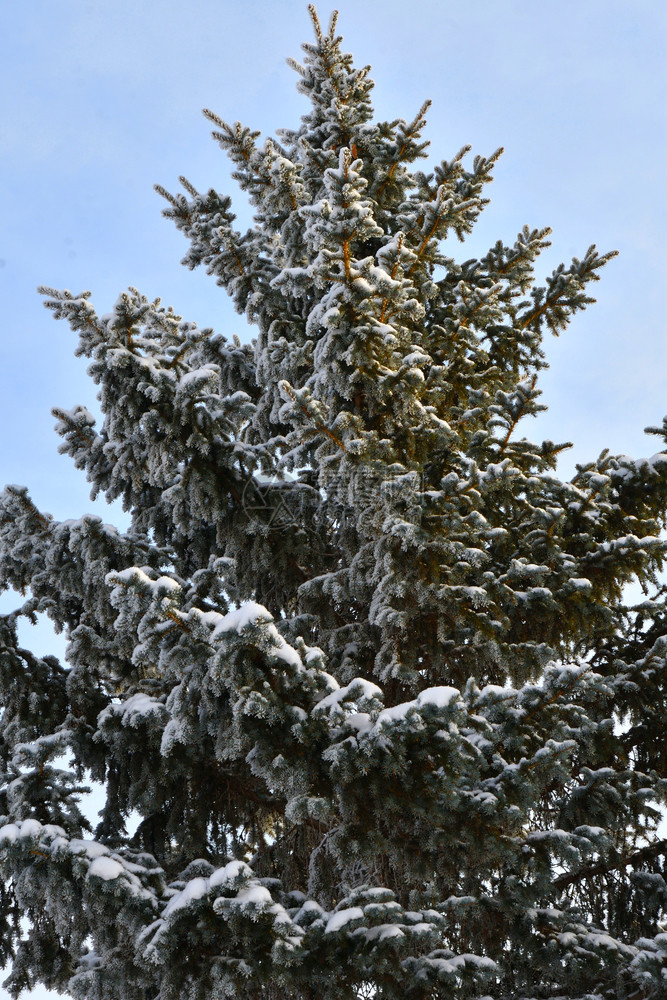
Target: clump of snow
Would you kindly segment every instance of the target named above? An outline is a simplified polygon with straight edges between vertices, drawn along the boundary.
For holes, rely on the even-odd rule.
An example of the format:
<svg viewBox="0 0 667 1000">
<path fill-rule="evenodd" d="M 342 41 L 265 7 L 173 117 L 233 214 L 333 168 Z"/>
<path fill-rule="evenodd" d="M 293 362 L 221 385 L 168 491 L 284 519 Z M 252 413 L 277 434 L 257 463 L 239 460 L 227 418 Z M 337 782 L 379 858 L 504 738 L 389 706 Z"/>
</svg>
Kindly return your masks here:
<svg viewBox="0 0 667 1000">
<path fill-rule="evenodd" d="M 74 838 L 69 841 L 68 847 L 71 853 L 78 855 L 84 854 L 91 860 L 104 856 L 108 856 L 110 852 L 107 847 L 95 841 L 90 841 Z"/>
<path fill-rule="evenodd" d="M 251 869 L 242 861 L 234 860 L 211 873 L 210 877 L 197 877 L 192 879 L 185 884 L 184 888 L 176 892 L 169 901 L 163 913 L 165 919 L 175 912 L 189 905 L 192 901 L 202 898 L 212 890 L 218 888 L 229 888 L 242 877 L 249 879 L 254 877 Z M 240 898 L 240 892 L 236 899 Z"/>
<path fill-rule="evenodd" d="M 123 865 L 117 861 L 109 857 L 103 856 L 98 856 L 90 864 L 88 872 L 89 876 L 94 876 L 106 881 L 110 881 L 119 877 L 124 871 Z"/>
<path fill-rule="evenodd" d="M 342 702 L 347 700 L 352 701 L 368 700 L 382 697 L 382 691 L 378 686 L 363 678 L 355 678 L 350 684 L 332 691 L 318 702 L 314 707 L 313 711 L 329 711 L 337 706 Z"/>
<path fill-rule="evenodd" d="M 410 711 L 414 711 L 417 707 L 417 701 L 407 702 L 385 709 L 379 713 L 376 723 L 376 729 L 386 724 L 392 724 L 404 720 Z"/>
<path fill-rule="evenodd" d="M 273 905 L 273 900 L 269 890 L 265 887 L 255 883 L 239 891 L 236 896 L 231 900 L 232 904 L 245 908 L 266 907 Z"/>
<path fill-rule="evenodd" d="M 250 625 L 254 625 L 260 622 L 273 622 L 273 616 L 264 606 L 250 600 L 237 609 L 231 611 L 220 620 L 213 634 L 214 639 L 223 633 L 232 631 L 241 632 Z"/>
<path fill-rule="evenodd" d="M 273 641 L 272 654 L 298 669 L 303 669 L 301 658 L 295 649 L 281 636 L 273 622 L 273 617 L 267 609 L 258 603 L 249 601 L 222 617 L 214 629 L 211 638 L 213 642 L 223 634 L 234 631 L 240 633 L 250 625 L 264 624 L 269 638 Z"/>
<path fill-rule="evenodd" d="M 364 915 L 363 910 L 359 907 L 350 907 L 334 913 L 329 919 L 325 929 L 325 933 L 332 933 L 336 932 L 349 923 L 354 920 L 363 919 Z"/>
<path fill-rule="evenodd" d="M 439 686 L 427 689 L 419 694 L 417 699 L 417 703 L 420 707 L 426 705 L 442 708 L 448 707 L 459 695 L 458 689 L 447 686 Z"/>
<path fill-rule="evenodd" d="M 322 907 L 314 900 L 306 899 L 297 913 L 294 918 L 297 923 L 305 916 L 308 914 L 312 914 L 317 917 L 326 915 Z"/>
<path fill-rule="evenodd" d="M 19 837 L 23 839 L 31 838 L 30 839 L 39 837 L 42 831 L 42 824 L 34 819 L 27 819 L 21 822 Z"/>
<path fill-rule="evenodd" d="M 364 735 L 372 730 L 372 723 L 369 713 L 354 713 L 346 717 L 346 723 L 351 727 L 357 731 L 360 735 Z"/>
<path fill-rule="evenodd" d="M 101 712 L 98 718 L 98 727 L 103 726 L 105 722 L 113 716 L 120 716 L 122 726 L 137 727 L 143 719 L 152 714 L 157 715 L 164 714 L 166 710 L 163 703 L 143 693 L 137 693 L 121 703 L 112 703 Z"/>
<path fill-rule="evenodd" d="M 358 928 L 352 932 L 354 935 L 363 936 L 366 941 L 384 941 L 391 938 L 404 937 L 404 931 L 399 927 L 393 924 L 383 924 L 367 928 Z"/>
<path fill-rule="evenodd" d="M 426 689 L 413 701 L 407 702 L 385 709 L 379 713 L 374 728 L 378 729 L 386 725 L 390 725 L 403 721 L 411 711 L 418 711 L 426 706 L 442 710 L 448 707 L 459 697 L 460 693 L 458 689 L 446 685 Z"/>
<path fill-rule="evenodd" d="M 234 860 L 213 872 L 208 879 L 209 885 L 212 889 L 219 886 L 228 886 L 232 884 L 243 874 L 250 878 L 253 874 L 248 865 L 241 861 Z"/>
<path fill-rule="evenodd" d="M 75 838 L 69 839 L 64 829 L 54 824 L 43 824 L 33 819 L 27 819 L 18 824 L 8 824 L 0 829 L 0 844 L 5 843 L 13 844 L 22 839 L 39 839 L 40 851 L 55 856 L 68 853 L 88 863 L 86 872 L 87 876 L 94 876 L 106 881 L 111 881 L 123 876 L 123 885 L 125 890 L 134 896 L 155 901 L 154 893 L 143 885 L 139 875 L 147 871 L 139 865 L 124 861 L 119 855 L 111 856 L 108 848 L 97 842 Z"/>
<path fill-rule="evenodd" d="M 192 901 L 199 899 L 206 895 L 210 887 L 209 879 L 201 877 L 197 877 L 186 883 L 184 889 L 174 895 L 167 905 L 163 915 L 167 919 L 173 912 L 186 906 Z"/>
</svg>

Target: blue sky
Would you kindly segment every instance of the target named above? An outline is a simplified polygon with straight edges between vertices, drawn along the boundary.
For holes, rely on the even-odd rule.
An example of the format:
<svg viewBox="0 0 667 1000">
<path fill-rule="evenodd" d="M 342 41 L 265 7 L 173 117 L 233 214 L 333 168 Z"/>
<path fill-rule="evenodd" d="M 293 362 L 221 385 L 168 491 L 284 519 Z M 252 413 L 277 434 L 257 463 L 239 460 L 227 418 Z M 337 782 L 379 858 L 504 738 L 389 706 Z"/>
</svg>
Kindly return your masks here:
<svg viewBox="0 0 667 1000">
<path fill-rule="evenodd" d="M 120 512 L 89 501 L 87 483 L 58 452 L 49 408 L 83 403 L 95 411 L 95 389 L 73 351 L 74 339 L 66 325 L 51 320 L 35 291 L 38 284 L 92 291 L 97 310 L 105 313 L 128 284 L 173 306 L 187 318 L 246 340 L 252 333 L 210 278 L 179 265 L 187 245 L 170 223 L 160 217 L 161 199 L 151 190 L 155 181 L 174 191 L 180 173 L 197 185 L 235 194 L 226 162 L 199 111 L 204 107 L 268 133 L 295 124 L 305 107 L 285 58 L 312 36 L 305 2 L 248 0 L 114 0 L 113 5 L 84 0 L 27 0 L 4 7 L 0 47 L 0 85 L 5 98 L 0 113 L 0 296 L 4 326 L 0 338 L 0 481 L 27 484 L 37 505 L 62 519 L 93 510 L 120 524 Z M 594 289 L 599 301 L 547 346 L 551 367 L 541 381 L 549 413 L 525 433 L 577 444 L 563 466 L 595 458 L 604 447 L 637 456 L 655 451 L 657 441 L 641 434 L 645 425 L 659 423 L 667 407 L 666 251 L 667 235 L 667 9 L 661 0 L 559 0 L 558 4 L 528 0 L 410 0 L 341 0 L 339 28 L 359 64 L 371 63 L 378 118 L 413 117 L 425 98 L 433 99 L 428 131 L 431 163 L 450 156 L 468 141 L 476 154 L 506 147 L 489 190 L 491 202 L 468 245 L 453 250 L 464 258 L 483 252 L 499 238 L 509 243 L 524 224 L 553 226 L 552 247 L 542 260 L 544 273 L 595 242 L 601 250 L 619 249 Z M 29 637 L 36 649 L 46 651 L 52 637 L 43 627 Z M 247 219 L 240 196 L 233 203 L 240 217 Z M 332 8 L 320 3 L 323 21 Z"/>
</svg>

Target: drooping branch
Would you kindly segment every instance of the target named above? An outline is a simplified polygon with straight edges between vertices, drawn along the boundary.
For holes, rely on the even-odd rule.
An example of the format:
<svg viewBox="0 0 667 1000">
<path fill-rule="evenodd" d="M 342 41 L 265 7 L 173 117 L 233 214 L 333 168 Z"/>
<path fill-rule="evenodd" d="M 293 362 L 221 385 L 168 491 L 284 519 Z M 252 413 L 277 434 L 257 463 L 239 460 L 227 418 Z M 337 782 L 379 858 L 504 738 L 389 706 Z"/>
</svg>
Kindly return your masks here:
<svg viewBox="0 0 667 1000">
<path fill-rule="evenodd" d="M 652 859 L 663 853 L 667 853 L 667 840 L 661 840 L 654 844 L 645 847 L 631 854 L 623 856 L 611 862 L 605 862 L 590 866 L 575 872 L 560 876 L 554 880 L 554 887 L 560 890 L 587 879 L 606 874 Z"/>
</svg>

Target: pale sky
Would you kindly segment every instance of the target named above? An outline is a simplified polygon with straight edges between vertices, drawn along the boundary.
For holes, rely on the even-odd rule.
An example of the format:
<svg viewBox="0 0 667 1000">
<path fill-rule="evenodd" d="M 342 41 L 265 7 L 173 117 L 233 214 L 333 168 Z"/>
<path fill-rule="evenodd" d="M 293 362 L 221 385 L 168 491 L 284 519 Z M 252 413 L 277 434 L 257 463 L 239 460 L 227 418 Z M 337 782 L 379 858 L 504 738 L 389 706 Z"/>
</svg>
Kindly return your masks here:
<svg viewBox="0 0 667 1000">
<path fill-rule="evenodd" d="M 253 334 L 210 277 L 179 266 L 187 243 L 161 213 L 153 182 L 176 191 L 181 173 L 199 187 L 231 193 L 237 213 L 247 219 L 224 156 L 210 138 L 202 107 L 267 133 L 295 125 L 305 106 L 284 58 L 299 55 L 301 42 L 312 38 L 305 2 L 249 0 L 119 0 L 103 5 L 90 0 L 28 0 L 4 6 L 0 42 L 0 185 L 0 297 L 5 318 L 0 343 L 0 481 L 26 484 L 38 506 L 63 519 L 94 509 L 117 524 L 120 512 L 89 501 L 87 482 L 58 454 L 50 408 L 83 403 L 95 412 L 95 389 L 72 352 L 75 338 L 64 323 L 54 324 L 35 291 L 37 284 L 91 291 L 98 312 L 108 312 L 120 291 L 132 284 L 151 298 L 160 296 L 186 318 L 247 340 Z M 577 444 L 563 466 L 565 475 L 606 448 L 638 457 L 655 451 L 659 441 L 643 436 L 643 427 L 659 423 L 667 407 L 666 263 L 667 259 L 667 8 L 662 0 L 477 0 L 473 3 L 449 0 L 341 0 L 339 29 L 359 65 L 371 64 L 378 119 L 412 118 L 426 97 L 434 101 L 429 115 L 430 163 L 449 158 L 468 142 L 476 154 L 506 147 L 487 193 L 492 199 L 469 243 L 449 251 L 463 259 L 482 253 L 499 238 L 509 244 L 524 224 L 553 227 L 552 247 L 542 260 L 544 273 L 596 243 L 600 250 L 620 250 L 593 290 L 599 301 L 546 347 L 551 369 L 541 380 L 549 413 L 524 433 Z M 37 651 L 57 650 L 47 629 L 23 632 Z M 36 989 L 31 1000 L 56 996 Z M 325 23 L 332 5 L 319 5 Z"/>
</svg>

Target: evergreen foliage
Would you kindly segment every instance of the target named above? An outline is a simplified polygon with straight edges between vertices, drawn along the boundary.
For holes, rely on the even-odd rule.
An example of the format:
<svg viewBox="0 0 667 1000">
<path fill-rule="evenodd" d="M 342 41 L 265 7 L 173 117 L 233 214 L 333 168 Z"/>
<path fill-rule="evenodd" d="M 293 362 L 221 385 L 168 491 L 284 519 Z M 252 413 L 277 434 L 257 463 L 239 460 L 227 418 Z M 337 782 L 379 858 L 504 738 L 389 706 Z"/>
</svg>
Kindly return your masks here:
<svg viewBox="0 0 667 1000">
<path fill-rule="evenodd" d="M 61 523 L 36 509 L 24 487 L 6 487 L 0 513 L 0 582 L 29 596 L 0 626 L 0 959 L 14 963 L 6 985 L 14 997 L 38 981 L 82 1000 L 353 1000 L 474 1000 L 646 1000 L 666 995 L 666 851 L 658 829 L 666 794 L 667 595 L 656 577 L 666 552 L 667 454 L 638 461 L 606 452 L 563 482 L 555 465 L 564 444 L 532 443 L 517 428 L 542 409 L 538 384 L 545 333 L 559 333 L 592 300 L 589 288 L 610 256 L 591 249 L 536 285 L 533 268 L 550 231 L 525 228 L 514 242 L 462 263 L 449 255 L 453 236 L 464 241 L 487 201 L 484 193 L 500 151 L 467 164 L 467 148 L 423 173 L 425 104 L 413 121 L 374 122 L 368 68 L 356 70 L 332 23 L 326 34 L 311 7 L 315 36 L 295 70 L 310 107 L 298 126 L 260 144 L 257 132 L 206 113 L 256 216 L 248 233 L 236 231 L 230 200 L 214 191 L 168 195 L 166 212 L 190 242 L 184 264 L 205 266 L 257 330 L 251 345 L 200 328 L 130 288 L 107 315 L 97 315 L 87 294 L 44 289 L 47 307 L 70 324 L 99 392 L 102 427 L 83 406 L 55 411 L 62 449 L 107 499 L 121 498 L 132 525 L 122 533 L 92 515 Z M 66 664 L 18 648 L 16 619 L 45 611 L 68 639 Z M 107 800 L 95 830 L 79 809 L 86 781 L 103 784 Z M 645 602 L 626 608 L 623 587 L 633 580 L 644 586 Z"/>
</svg>

